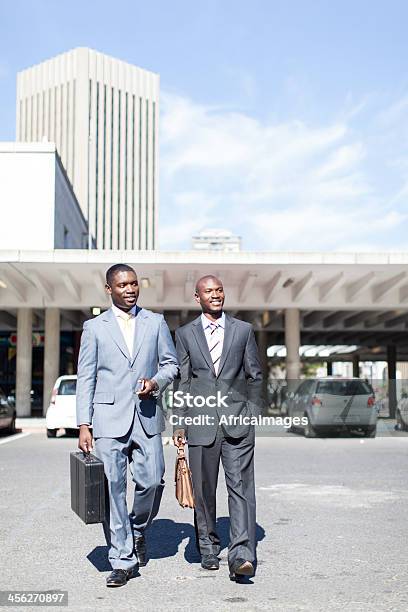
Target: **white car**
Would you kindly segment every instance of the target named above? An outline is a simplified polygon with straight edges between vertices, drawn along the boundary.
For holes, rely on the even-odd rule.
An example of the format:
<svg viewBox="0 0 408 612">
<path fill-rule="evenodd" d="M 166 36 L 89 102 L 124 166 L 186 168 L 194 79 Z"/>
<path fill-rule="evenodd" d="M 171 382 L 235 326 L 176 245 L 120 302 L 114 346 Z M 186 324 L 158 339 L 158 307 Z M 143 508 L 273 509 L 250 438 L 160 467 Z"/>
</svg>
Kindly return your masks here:
<svg viewBox="0 0 408 612">
<path fill-rule="evenodd" d="M 292 417 L 306 417 L 306 423 L 304 427 L 304 433 L 306 437 L 314 437 L 318 434 L 327 431 L 338 432 L 346 430 L 352 431 L 357 430 L 363 433 L 368 437 L 375 437 L 378 416 L 374 392 L 370 384 L 366 381 L 358 378 L 323 377 L 321 378 L 304 380 L 295 392 L 289 395 L 288 415 Z"/>
<path fill-rule="evenodd" d="M 64 428 L 67 434 L 77 429 L 76 416 L 76 391 L 77 375 L 66 375 L 58 378 L 55 383 L 52 393 L 50 403 L 46 415 L 46 419 L 47 437 L 55 437 L 59 428 Z"/>
</svg>

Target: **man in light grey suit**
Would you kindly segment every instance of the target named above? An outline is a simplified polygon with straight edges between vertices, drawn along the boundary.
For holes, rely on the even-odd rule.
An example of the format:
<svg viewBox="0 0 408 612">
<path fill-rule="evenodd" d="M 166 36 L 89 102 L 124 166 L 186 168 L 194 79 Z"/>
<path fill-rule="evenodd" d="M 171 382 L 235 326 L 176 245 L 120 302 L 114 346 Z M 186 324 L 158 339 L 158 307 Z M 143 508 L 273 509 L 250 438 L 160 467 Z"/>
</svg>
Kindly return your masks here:
<svg viewBox="0 0 408 612">
<path fill-rule="evenodd" d="M 173 402 L 174 423 L 175 427 L 174 442 L 178 446 L 182 438 L 187 438 L 195 504 L 195 522 L 197 542 L 201 555 L 201 564 L 204 569 L 219 570 L 220 539 L 216 531 L 216 492 L 220 459 L 223 465 L 226 479 L 230 517 L 230 542 L 228 552 L 230 578 L 234 580 L 253 574 L 256 557 L 255 531 L 256 527 L 254 471 L 254 454 L 255 436 L 254 425 L 250 422 L 261 414 L 262 408 L 262 376 L 257 346 L 252 325 L 223 313 L 224 293 L 222 282 L 214 276 L 206 276 L 197 281 L 195 298 L 202 308 L 202 314 L 192 322 L 178 329 L 176 333 L 176 344 L 180 367 L 180 378 Z M 191 418 L 185 427 L 186 417 Z"/>
<path fill-rule="evenodd" d="M 139 288 L 136 272 L 129 266 L 119 263 L 106 272 L 106 289 L 112 299 L 112 308 L 95 318 L 84 323 L 78 366 L 77 397 L 77 421 L 80 428 L 79 448 L 87 453 L 92 449 L 93 441 L 90 425 L 92 424 L 96 455 L 103 461 L 108 485 L 109 501 L 104 529 L 109 551 L 109 560 L 113 570 L 107 579 L 107 587 L 123 586 L 132 575 L 135 567 L 145 565 L 147 561 L 144 531 L 158 512 L 163 488 L 164 462 L 161 435 L 165 425 L 159 397 L 178 374 L 178 362 L 172 338 L 163 316 L 136 306 Z M 127 465 L 129 461 L 135 487 L 133 507 L 129 517 L 126 500 Z"/>
</svg>

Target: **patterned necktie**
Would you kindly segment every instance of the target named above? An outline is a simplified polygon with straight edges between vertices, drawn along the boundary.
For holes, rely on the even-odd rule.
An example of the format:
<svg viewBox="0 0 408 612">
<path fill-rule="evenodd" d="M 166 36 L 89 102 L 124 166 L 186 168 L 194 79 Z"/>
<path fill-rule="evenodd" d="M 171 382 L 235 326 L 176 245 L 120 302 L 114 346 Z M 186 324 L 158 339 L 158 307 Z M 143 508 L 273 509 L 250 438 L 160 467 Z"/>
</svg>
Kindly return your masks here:
<svg viewBox="0 0 408 612">
<path fill-rule="evenodd" d="M 219 363 L 221 355 L 222 349 L 220 334 L 220 327 L 215 323 L 211 322 L 210 326 L 209 349 L 216 374 L 218 374 Z"/>
</svg>

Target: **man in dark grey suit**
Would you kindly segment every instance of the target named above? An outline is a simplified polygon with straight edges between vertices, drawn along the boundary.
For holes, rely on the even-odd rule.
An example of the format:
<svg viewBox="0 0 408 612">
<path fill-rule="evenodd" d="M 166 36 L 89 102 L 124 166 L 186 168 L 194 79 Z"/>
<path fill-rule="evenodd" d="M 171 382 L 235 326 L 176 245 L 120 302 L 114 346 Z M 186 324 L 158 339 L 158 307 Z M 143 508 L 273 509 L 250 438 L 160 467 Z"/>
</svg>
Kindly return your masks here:
<svg viewBox="0 0 408 612">
<path fill-rule="evenodd" d="M 252 325 L 223 313 L 224 293 L 222 282 L 214 276 L 206 276 L 197 281 L 195 298 L 202 308 L 202 314 L 192 322 L 178 329 L 176 333 L 176 348 L 180 365 L 180 376 L 173 402 L 174 424 L 174 442 L 177 446 L 183 438 L 187 440 L 195 503 L 195 521 L 197 542 L 201 555 L 201 566 L 206 569 L 219 570 L 220 540 L 216 532 L 216 491 L 220 459 L 225 470 L 230 518 L 230 542 L 228 552 L 230 576 L 233 580 L 242 575 L 253 575 L 256 558 L 256 511 L 254 473 L 254 455 L 255 433 L 251 417 L 258 417 L 262 409 L 262 377 L 258 352 Z"/>
</svg>

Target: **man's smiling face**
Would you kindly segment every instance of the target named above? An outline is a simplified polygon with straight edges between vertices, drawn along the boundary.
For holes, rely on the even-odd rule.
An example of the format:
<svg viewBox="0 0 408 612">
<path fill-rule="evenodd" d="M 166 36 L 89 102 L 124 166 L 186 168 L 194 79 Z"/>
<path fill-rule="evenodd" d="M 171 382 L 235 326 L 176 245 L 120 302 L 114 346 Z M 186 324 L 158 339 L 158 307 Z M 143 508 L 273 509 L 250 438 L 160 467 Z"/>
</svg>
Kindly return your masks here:
<svg viewBox="0 0 408 612">
<path fill-rule="evenodd" d="M 198 281 L 195 294 L 195 300 L 200 304 L 203 314 L 207 313 L 211 315 L 216 315 L 221 313 L 223 308 L 225 297 L 223 286 L 221 281 L 215 277 L 207 276 Z"/>
<path fill-rule="evenodd" d="M 110 285 L 106 285 L 106 289 L 111 296 L 113 304 L 124 311 L 129 311 L 137 302 L 139 294 L 139 286 L 137 276 L 134 271 L 119 271 L 114 274 Z"/>
</svg>

